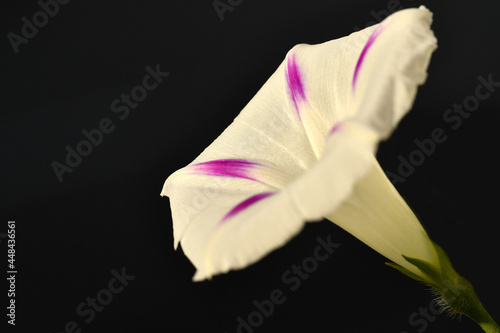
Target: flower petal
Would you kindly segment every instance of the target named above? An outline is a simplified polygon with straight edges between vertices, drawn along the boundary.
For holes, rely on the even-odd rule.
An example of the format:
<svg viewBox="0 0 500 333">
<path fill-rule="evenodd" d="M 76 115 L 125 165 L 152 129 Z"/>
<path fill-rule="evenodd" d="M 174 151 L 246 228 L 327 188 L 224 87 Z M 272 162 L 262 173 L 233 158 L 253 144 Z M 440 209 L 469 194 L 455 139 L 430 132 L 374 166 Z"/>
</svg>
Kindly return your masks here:
<svg viewBox="0 0 500 333">
<path fill-rule="evenodd" d="M 423 6 L 418 9 L 408 9 L 400 11 L 390 16 L 380 24 L 377 30 L 376 39 L 369 40 L 370 46 L 365 55 L 362 54 L 360 66 L 353 79 L 355 86 L 353 109 L 359 122 L 377 132 L 383 140 L 388 137 L 400 120 L 410 109 L 414 101 L 418 86 L 424 83 L 427 76 L 427 70 L 432 52 L 437 48 L 437 42 L 429 27 L 432 21 L 432 13 Z"/>
<path fill-rule="evenodd" d="M 237 159 L 223 159 L 190 164 L 170 175 L 165 184 L 161 194 L 170 197 L 174 227 L 174 247 L 177 247 L 183 236 L 185 230 L 195 217 L 199 215 L 204 216 L 207 210 L 215 208 L 213 218 L 218 221 L 241 201 L 250 196 L 265 192 L 275 191 L 285 186 L 293 177 L 270 163 L 265 161 L 256 161 Z"/>
<path fill-rule="evenodd" d="M 276 192 L 263 192 L 265 193 L 260 193 L 253 196 L 247 199 L 240 203 L 227 213 L 219 223 L 219 225 L 224 223 L 225 222 L 229 219 L 241 212 L 249 207 L 275 193 Z"/>
<path fill-rule="evenodd" d="M 367 53 L 377 38 L 388 25 L 390 24 L 390 20 L 386 20 L 382 22 L 381 22 L 373 32 L 368 40 L 365 45 L 358 59 L 354 73 L 352 82 L 353 90 L 354 92 L 359 71 L 363 63 Z"/>
<path fill-rule="evenodd" d="M 349 120 L 341 123 L 329 138 L 322 156 L 308 171 L 296 179 L 283 190 L 290 193 L 302 218 L 308 221 L 318 221 L 336 209 L 350 196 L 357 181 L 371 169 L 378 142 L 378 135 L 369 129 Z"/>
<path fill-rule="evenodd" d="M 326 215 L 327 218 L 347 231 L 382 255 L 417 275 L 422 275 L 419 269 L 405 260 L 403 256 L 415 257 L 433 264 L 438 270 L 440 266 L 439 261 L 435 248 L 424 229 L 415 215 L 394 187 L 373 157 L 371 168 L 368 173 L 361 178 L 356 184 L 351 195 L 341 206 L 331 213 Z"/>
<path fill-rule="evenodd" d="M 183 169 L 185 174 L 191 174 L 215 176 L 230 177 L 246 179 L 263 183 L 280 190 L 292 177 L 281 171 L 267 162 L 262 162 L 239 159 L 222 159 L 192 164 Z"/>
<path fill-rule="evenodd" d="M 226 219 L 222 223 L 210 218 L 211 211 L 215 211 L 212 206 L 204 216 L 197 216 L 189 226 L 182 240 L 182 246 L 185 253 L 198 270 L 192 280 L 197 281 L 209 278 L 216 274 L 225 273 L 231 270 L 243 268 L 259 260 L 273 250 L 284 245 L 304 227 L 304 221 L 296 211 L 292 201 L 286 192 L 280 191 L 271 195 L 263 194 L 264 198 L 247 206 L 248 201 L 255 197 L 248 198 L 236 207 L 237 213 Z M 239 205 L 245 205 L 245 210 L 238 210 Z"/>
</svg>

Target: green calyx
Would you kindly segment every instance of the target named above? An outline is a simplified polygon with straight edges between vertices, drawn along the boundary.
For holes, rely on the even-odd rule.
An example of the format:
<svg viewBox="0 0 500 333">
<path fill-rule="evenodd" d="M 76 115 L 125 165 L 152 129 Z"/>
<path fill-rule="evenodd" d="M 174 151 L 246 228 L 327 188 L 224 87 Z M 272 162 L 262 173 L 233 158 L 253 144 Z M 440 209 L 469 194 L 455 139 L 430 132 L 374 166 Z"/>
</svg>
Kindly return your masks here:
<svg viewBox="0 0 500 333">
<path fill-rule="evenodd" d="M 441 296 L 442 302 L 446 304 L 445 309 L 453 313 L 464 314 L 472 319 L 488 333 L 500 333 L 500 327 L 487 312 L 478 297 L 471 283 L 455 271 L 447 254 L 439 245 L 433 243 L 439 258 L 440 263 L 440 267 L 438 268 L 425 261 L 415 258 L 411 258 L 403 255 L 405 260 L 417 267 L 422 273 L 422 275 L 418 275 L 397 264 L 390 262 L 385 263 L 389 266 L 394 268 L 413 279 L 423 282 L 430 286 Z"/>
</svg>

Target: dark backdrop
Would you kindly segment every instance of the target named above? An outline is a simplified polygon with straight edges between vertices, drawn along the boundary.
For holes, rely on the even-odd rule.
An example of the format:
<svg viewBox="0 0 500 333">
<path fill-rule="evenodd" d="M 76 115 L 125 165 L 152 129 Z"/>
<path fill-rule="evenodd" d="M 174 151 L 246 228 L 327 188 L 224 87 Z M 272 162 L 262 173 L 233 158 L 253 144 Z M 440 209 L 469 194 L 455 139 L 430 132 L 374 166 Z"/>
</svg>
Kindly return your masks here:
<svg viewBox="0 0 500 333">
<path fill-rule="evenodd" d="M 180 250 L 174 252 L 169 200 L 158 195 L 168 174 L 190 162 L 227 126 L 282 61 L 288 49 L 298 43 L 317 43 L 344 36 L 377 20 L 396 7 L 415 7 L 423 3 L 435 13 L 433 28 L 440 44 L 432 59 L 427 83 L 420 89 L 412 113 L 404 119 L 392 138 L 381 145 L 378 157 L 386 171 L 397 173 L 401 163 L 418 148 L 414 140 L 428 139 L 435 128 L 441 128 L 448 138 L 395 185 L 414 209 L 433 238 L 447 250 L 459 272 L 472 281 L 489 312 L 500 321 L 498 253 L 498 131 L 500 91 L 494 91 L 463 119 L 446 122 L 442 117 L 454 104 L 473 103 L 480 77 L 500 82 L 498 35 L 500 6 L 497 1 L 330 0 L 219 1 L 229 7 L 220 17 L 211 1 L 73 1 L 47 7 L 52 17 L 38 13 L 45 2 L 8 0 L 1 5 L 1 100 L 0 149 L 2 219 L 0 223 L 2 276 L 7 276 L 7 221 L 16 220 L 16 332 L 237 332 L 240 317 L 256 325 L 255 332 L 481 332 L 467 317 L 460 322 L 432 312 L 432 296 L 424 286 L 383 265 L 386 259 L 328 221 L 309 225 L 290 243 L 249 268 L 214 278 L 211 282 L 191 283 L 194 268 Z M 313 254 L 318 237 L 328 237 L 341 246 L 293 291 L 281 275 Z M 113 113 L 113 102 L 142 83 L 148 67 L 165 73 L 143 101 L 126 112 Z M 58 179 L 53 169 L 54 160 L 64 165 L 68 147 L 75 149 L 88 131 L 101 127 L 105 131 L 91 152 Z M 279 303 L 259 317 L 255 301 L 265 307 L 274 289 L 283 292 Z M 2 324 L 6 323 L 7 283 L 2 288 Z M 103 302 L 90 310 L 93 297 Z M 40 27 L 30 28 L 34 15 Z"/>
</svg>

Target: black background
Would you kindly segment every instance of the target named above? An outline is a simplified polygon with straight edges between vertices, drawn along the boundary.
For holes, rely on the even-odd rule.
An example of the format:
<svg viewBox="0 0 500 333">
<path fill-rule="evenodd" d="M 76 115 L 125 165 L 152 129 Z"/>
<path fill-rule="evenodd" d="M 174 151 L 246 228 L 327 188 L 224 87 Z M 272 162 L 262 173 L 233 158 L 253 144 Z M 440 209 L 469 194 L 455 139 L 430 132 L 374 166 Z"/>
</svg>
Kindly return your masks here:
<svg viewBox="0 0 500 333">
<path fill-rule="evenodd" d="M 167 176 L 196 157 L 226 127 L 278 66 L 289 49 L 297 43 L 317 43 L 344 36 L 366 25 L 393 1 L 314 0 L 242 1 L 220 19 L 211 1 L 72 1 L 59 7 L 59 12 L 15 53 L 6 35 L 11 32 L 21 35 L 23 15 L 30 19 L 41 7 L 34 1 L 5 1 L 2 5 L 1 14 L 1 193 L 2 217 L 0 233 L 7 233 L 7 220 L 16 220 L 17 308 L 15 332 L 64 332 L 65 324 L 73 320 L 83 332 L 237 332 L 237 316 L 245 318 L 256 309 L 252 302 L 266 300 L 275 288 L 283 291 L 286 299 L 254 332 L 482 332 L 469 318 L 451 320 L 444 314 L 427 323 L 410 324 L 409 317 L 433 299 L 427 288 L 384 265 L 384 258 L 328 221 L 312 224 L 284 247 L 250 267 L 200 283 L 190 282 L 195 269 L 180 250 L 174 252 L 169 200 L 158 195 Z M 479 75 L 500 82 L 498 37 L 500 5 L 497 1 L 399 1 L 406 8 L 424 4 L 435 13 L 433 28 L 440 44 L 432 59 L 427 82 L 419 91 L 412 113 L 404 119 L 392 137 L 380 146 L 379 161 L 387 171 L 397 172 L 400 155 L 405 158 L 416 149 L 414 140 L 429 138 L 434 128 L 443 128 L 448 138 L 397 188 L 415 210 L 433 239 L 446 249 L 459 272 L 472 281 L 485 306 L 496 319 L 500 320 L 498 253 L 498 131 L 500 91 L 495 92 L 455 130 L 442 119 L 445 111 L 475 93 Z M 81 131 L 95 129 L 103 118 L 110 118 L 115 127 L 88 156 L 59 182 L 50 164 L 55 161 L 64 163 L 67 145 L 74 148 L 84 137 Z M 342 246 L 293 292 L 282 280 L 282 274 L 311 255 L 317 244 L 316 238 L 329 236 Z M 171 74 L 122 120 L 110 108 L 111 102 L 141 83 L 147 66 L 156 67 Z M 107 287 L 114 269 L 136 277 L 88 323 L 75 312 L 78 305 Z M 6 323 L 6 284 L 2 284 L 2 322 Z M 2 238 L 2 270 L 6 272 L 7 246 Z"/>
</svg>

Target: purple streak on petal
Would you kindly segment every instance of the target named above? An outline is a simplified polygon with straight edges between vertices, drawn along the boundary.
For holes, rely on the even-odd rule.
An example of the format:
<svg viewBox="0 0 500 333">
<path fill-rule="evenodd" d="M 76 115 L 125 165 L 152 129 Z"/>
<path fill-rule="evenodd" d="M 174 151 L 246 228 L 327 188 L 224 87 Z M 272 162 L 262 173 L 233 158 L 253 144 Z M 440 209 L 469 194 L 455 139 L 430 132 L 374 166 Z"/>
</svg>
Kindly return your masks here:
<svg viewBox="0 0 500 333">
<path fill-rule="evenodd" d="M 296 55 L 293 53 L 287 58 L 286 78 L 290 93 L 298 115 L 300 120 L 301 118 L 300 112 L 298 104 L 302 101 L 306 100 L 303 83 L 302 81 L 300 69 L 296 62 Z"/>
<path fill-rule="evenodd" d="M 228 212 L 219 223 L 219 225 L 223 223 L 228 219 L 242 211 L 261 200 L 266 198 L 275 193 L 276 192 L 265 192 L 253 196 L 243 201 L 237 205 Z"/>
<path fill-rule="evenodd" d="M 370 48 L 379 35 L 383 32 L 383 30 L 387 27 L 389 22 L 387 20 L 382 22 L 378 25 L 378 26 L 373 32 L 366 43 L 361 53 L 355 68 L 355 71 L 353 77 L 352 86 L 352 90 L 354 91 L 355 90 L 355 86 L 359 72 L 360 69 L 367 53 Z"/>
<path fill-rule="evenodd" d="M 342 122 L 337 122 L 329 131 L 327 135 L 327 138 L 334 134 L 337 131 L 342 127 Z"/>
<path fill-rule="evenodd" d="M 221 160 L 216 160 L 194 164 L 187 167 L 188 172 L 204 174 L 208 175 L 221 176 L 243 178 L 251 180 L 259 181 L 252 176 L 251 171 L 254 167 L 262 165 L 261 164 L 241 159 L 223 159 Z"/>
</svg>

